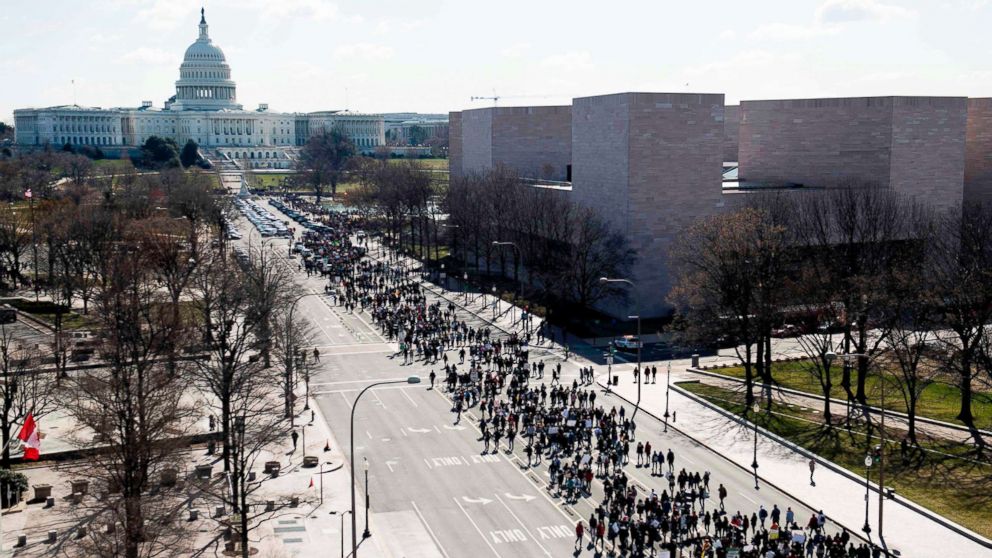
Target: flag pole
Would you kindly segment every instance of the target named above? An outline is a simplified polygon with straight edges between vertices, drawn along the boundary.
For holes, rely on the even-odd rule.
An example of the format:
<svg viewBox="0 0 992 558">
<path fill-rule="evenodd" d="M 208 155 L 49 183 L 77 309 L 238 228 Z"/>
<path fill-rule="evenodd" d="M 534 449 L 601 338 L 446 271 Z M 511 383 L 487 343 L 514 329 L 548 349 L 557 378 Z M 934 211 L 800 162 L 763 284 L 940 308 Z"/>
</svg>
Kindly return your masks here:
<svg viewBox="0 0 992 558">
<path fill-rule="evenodd" d="M 2 510 L 0 510 L 0 558 L 6 558 L 7 555 L 4 550 L 3 545 L 4 538 L 3 535 L 2 521 L 3 515 Z M 7 441 L 0 449 L 0 455 L 7 450 L 11 443 L 15 438 L 19 439 L 19 436 L 12 436 Z M 24 417 L 25 420 L 29 416 L 33 416 L 33 407 Z M 23 427 L 23 420 L 20 427 Z"/>
</svg>

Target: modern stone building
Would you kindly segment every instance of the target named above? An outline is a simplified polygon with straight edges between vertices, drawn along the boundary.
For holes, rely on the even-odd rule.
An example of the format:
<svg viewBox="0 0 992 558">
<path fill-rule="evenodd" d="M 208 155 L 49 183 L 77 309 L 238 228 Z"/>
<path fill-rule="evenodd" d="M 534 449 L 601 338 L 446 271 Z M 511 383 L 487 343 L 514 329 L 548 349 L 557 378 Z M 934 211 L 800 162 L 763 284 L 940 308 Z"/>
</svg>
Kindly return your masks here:
<svg viewBox="0 0 992 558">
<path fill-rule="evenodd" d="M 616 313 L 638 313 L 645 316 L 660 315 L 667 311 L 665 298 L 671 286 L 668 256 L 676 236 L 698 218 L 719 211 L 722 201 L 720 184 L 724 149 L 724 95 L 718 94 L 665 93 L 624 93 L 612 95 L 578 98 L 573 101 L 573 169 L 572 194 L 576 202 L 596 209 L 627 237 L 639 256 L 631 278 L 638 285 L 626 308 L 615 309 Z"/>
<path fill-rule="evenodd" d="M 952 209 L 961 207 L 965 169 L 965 132 L 967 117 L 967 99 L 963 97 L 861 97 L 849 98 L 743 101 L 740 106 L 739 159 L 739 180 L 762 186 L 798 185 L 827 188 L 853 185 L 888 188 L 938 207 Z"/>
<path fill-rule="evenodd" d="M 964 203 L 992 203 L 992 98 L 969 98 L 967 105 L 966 146 L 964 188 Z"/>
<path fill-rule="evenodd" d="M 340 111 L 328 111 L 309 113 L 271 113 L 264 103 L 255 110 L 245 110 L 237 101 L 236 83 L 232 80 L 231 69 L 222 50 L 212 42 L 202 9 L 198 38 L 186 49 L 176 87 L 176 94 L 166 101 L 163 109 L 156 109 L 151 101 L 144 101 L 138 108 L 108 108 L 69 106 L 15 110 L 16 143 L 22 146 L 95 146 L 112 153 L 114 148 L 137 147 L 152 135 L 171 138 L 181 145 L 191 138 L 206 152 L 245 168 L 284 168 L 289 166 L 298 147 L 319 131 L 340 126 L 362 152 L 370 152 L 385 142 L 383 117 Z"/>
<path fill-rule="evenodd" d="M 571 107 L 502 107 L 450 113 L 450 169 L 453 177 L 483 171 L 500 163 L 518 170 L 522 177 L 544 179 L 543 187 L 552 187 L 538 171 L 542 162 L 552 162 L 555 169 L 567 169 L 563 183 L 552 186 L 577 203 L 596 209 L 627 237 L 640 257 L 631 278 L 638 286 L 629 306 L 605 309 L 618 317 L 636 312 L 648 317 L 668 312 L 664 299 L 671 286 L 668 258 L 674 239 L 695 220 L 743 205 L 752 193 L 776 189 L 803 191 L 852 185 L 887 188 L 941 209 L 960 210 L 963 203 L 992 202 L 992 99 L 967 99 L 963 97 L 879 97 L 750 101 L 726 107 L 720 94 L 625 93 L 574 99 Z"/>
<path fill-rule="evenodd" d="M 572 123 L 570 106 L 543 106 L 539 107 L 495 107 L 469 110 L 449 114 L 449 171 L 453 177 L 475 172 L 481 172 L 498 164 L 504 165 L 517 171 L 522 177 L 542 180 L 563 181 L 568 179 L 572 153 Z"/>
<path fill-rule="evenodd" d="M 723 158 L 724 162 L 739 162 L 739 139 L 740 117 L 740 105 L 728 105 L 724 107 L 724 122 L 725 138 Z"/>
</svg>

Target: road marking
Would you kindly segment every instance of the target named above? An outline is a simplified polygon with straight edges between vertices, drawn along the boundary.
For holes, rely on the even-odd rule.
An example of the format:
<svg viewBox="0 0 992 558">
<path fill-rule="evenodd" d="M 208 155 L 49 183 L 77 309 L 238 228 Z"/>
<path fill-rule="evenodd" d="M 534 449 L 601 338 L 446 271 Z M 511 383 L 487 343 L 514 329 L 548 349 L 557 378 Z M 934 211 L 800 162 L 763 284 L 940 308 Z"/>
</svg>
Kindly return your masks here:
<svg viewBox="0 0 992 558">
<path fill-rule="evenodd" d="M 386 464 L 392 474 L 394 471 L 393 466 L 398 463 L 397 461 L 393 460 L 388 460 L 387 459 Z"/>
<path fill-rule="evenodd" d="M 528 535 L 533 540 L 546 556 L 551 556 L 551 554 L 546 547 L 543 546 L 533 535 L 527 527 L 497 493 L 495 497 L 506 509 Z"/>
<path fill-rule="evenodd" d="M 409 394 L 406 393 L 406 390 L 401 390 L 401 392 L 409 401 L 415 408 L 419 406 L 418 405 Z"/>
<path fill-rule="evenodd" d="M 742 497 L 756 505 L 758 505 L 758 502 L 757 502 L 744 494 L 745 493 L 739 493 Z"/>
<path fill-rule="evenodd" d="M 350 409 L 354 407 L 347 397 L 344 392 L 338 392 L 342 397 L 345 401 L 349 408 Z M 317 393 L 318 396 L 322 393 Z"/>
<path fill-rule="evenodd" d="M 509 499 L 514 500 L 524 500 L 525 502 L 529 502 L 537 498 L 528 494 L 524 494 L 520 496 L 514 495 L 507 492 L 503 494 Z"/>
<path fill-rule="evenodd" d="M 524 533 L 524 532 L 518 529 L 504 529 L 500 530 L 494 530 L 489 532 L 495 544 L 527 542 L 527 538 Z"/>
<path fill-rule="evenodd" d="M 536 530 L 543 540 L 558 539 L 568 538 L 574 535 L 574 529 L 570 529 L 568 526 L 560 525 L 553 525 L 549 526 L 545 526 L 537 527 Z"/>
<path fill-rule="evenodd" d="M 463 496 L 462 499 L 465 503 L 474 504 L 478 504 L 487 505 L 493 501 L 487 498 L 481 497 L 476 499 L 470 498 L 466 496 Z"/>
<path fill-rule="evenodd" d="M 430 526 L 414 501 L 410 501 L 414 509 L 414 510 L 425 527 L 436 545 L 442 554 L 445 558 L 449 558 L 449 556 L 441 544 L 439 540 Z"/>
<path fill-rule="evenodd" d="M 465 427 L 460 425 L 454 426 L 445 424 L 444 427 L 449 430 L 453 430 L 458 431 L 465 430 Z"/>
<path fill-rule="evenodd" d="M 465 516 L 473 526 L 481 537 L 485 540 L 486 543 L 497 558 L 502 558 L 501 556 L 492 545 L 487 537 L 483 533 L 479 527 L 472 518 L 466 511 L 462 505 L 457 498 L 453 498 L 453 500 Z"/>
<path fill-rule="evenodd" d="M 432 469 L 434 467 L 430 464 L 432 463 L 425 457 L 423 459 L 425 463 L 428 467 L 428 469 Z"/>
<path fill-rule="evenodd" d="M 406 429 L 410 431 L 410 432 L 419 433 L 430 433 L 432 429 L 419 428 L 407 427 Z"/>
<path fill-rule="evenodd" d="M 384 411 L 386 407 L 384 403 L 381 399 L 376 392 L 376 390 L 371 390 L 372 393 L 375 399 Z"/>
</svg>

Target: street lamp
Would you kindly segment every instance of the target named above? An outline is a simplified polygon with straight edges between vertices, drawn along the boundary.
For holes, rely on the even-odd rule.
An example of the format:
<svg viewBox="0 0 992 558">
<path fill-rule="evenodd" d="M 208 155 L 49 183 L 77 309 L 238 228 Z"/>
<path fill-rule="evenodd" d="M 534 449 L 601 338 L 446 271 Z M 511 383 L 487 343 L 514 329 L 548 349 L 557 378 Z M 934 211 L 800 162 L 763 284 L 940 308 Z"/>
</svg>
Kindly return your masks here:
<svg viewBox="0 0 992 558">
<path fill-rule="evenodd" d="M 354 434 L 355 420 L 355 414 L 361 397 L 368 391 L 373 388 L 385 385 L 405 383 L 408 384 L 419 384 L 422 380 L 417 376 L 411 376 L 402 380 L 392 380 L 376 382 L 365 387 L 357 396 L 352 406 L 350 421 L 350 466 L 353 478 L 351 484 L 351 498 L 352 558 L 357 558 L 358 543 L 357 538 L 357 523 L 355 515 L 356 503 L 356 492 L 354 479 L 355 465 L 355 438 Z M 363 534 L 363 539 L 371 534 L 366 526 L 366 530 Z M 367 512 L 368 508 L 366 497 L 366 524 L 368 521 Z"/>
<path fill-rule="evenodd" d="M 868 535 L 870 534 L 871 530 L 869 523 L 869 506 L 870 484 L 870 469 L 873 464 L 873 457 L 869 454 L 864 458 L 865 470 L 865 498 L 864 496 L 865 504 L 865 521 L 862 530 Z"/>
<path fill-rule="evenodd" d="M 492 246 L 511 246 L 514 250 L 514 281 L 516 285 L 516 291 L 514 294 L 514 303 L 512 306 L 512 313 L 511 321 L 515 321 L 515 317 L 516 299 L 518 299 L 521 288 L 518 275 L 519 260 L 522 259 L 519 247 L 514 242 L 504 241 L 493 241 Z"/>
<path fill-rule="evenodd" d="M 344 547 L 344 519 L 345 515 L 352 514 L 351 510 L 346 510 L 341 512 L 335 511 L 329 512 L 329 515 L 338 515 L 340 518 L 341 554 L 340 553 L 341 558 L 345 558 Z"/>
<path fill-rule="evenodd" d="M 463 294 L 464 304 L 467 305 L 468 303 L 468 292 L 467 294 L 468 287 L 467 283 L 468 279 L 468 275 L 465 271 L 462 278 L 463 280 Z"/>
<path fill-rule="evenodd" d="M 363 539 L 368 538 L 372 535 L 369 530 L 369 505 L 370 507 L 369 498 L 368 482 L 369 464 L 367 457 L 363 457 L 364 470 L 365 476 L 365 529 L 363 533 Z"/>
<path fill-rule="evenodd" d="M 635 316 L 628 316 L 628 319 L 637 319 L 637 365 L 636 369 L 637 383 L 637 398 L 634 411 L 631 416 L 632 423 L 638 411 L 641 399 L 641 389 L 643 374 L 641 368 L 641 351 L 643 343 L 641 336 L 641 318 L 639 313 Z M 602 277 L 598 280 L 602 283 L 624 283 L 630 286 L 632 289 L 636 289 L 636 285 L 628 279 L 622 278 L 612 278 Z M 562 341 L 567 343 L 567 338 Z"/>
<path fill-rule="evenodd" d="M 879 369 L 880 398 L 879 409 L 880 418 L 879 431 L 880 444 L 877 449 L 877 458 L 879 466 L 878 483 L 878 535 L 887 556 L 888 552 L 883 535 L 884 499 L 884 463 L 885 429 L 885 378 Z M 859 359 L 866 359 L 871 367 L 873 363 L 870 355 L 862 353 L 836 353 L 829 350 L 823 355 L 829 363 L 838 358 L 842 359 L 846 364 Z M 866 520 L 864 528 L 868 534 L 868 492 L 869 488 L 867 476 L 869 467 L 868 462 L 871 458 L 870 454 L 865 460 L 866 466 Z"/>
<path fill-rule="evenodd" d="M 494 283 L 491 290 L 494 298 L 493 309 L 493 319 L 495 320 L 498 312 L 499 306 L 499 300 L 496 296 L 497 288 Z"/>
<path fill-rule="evenodd" d="M 755 489 L 760 490 L 757 472 L 758 467 L 757 456 L 758 429 L 757 418 L 757 413 L 760 412 L 760 404 L 756 401 L 752 407 L 754 414 L 752 421 L 754 425 L 754 449 L 752 466 L 754 473 Z"/>
<path fill-rule="evenodd" d="M 669 406 L 670 379 L 671 373 L 671 361 L 670 359 L 667 366 L 666 389 L 665 393 L 666 397 L 665 403 L 664 422 L 664 432 L 668 431 Z"/>
</svg>

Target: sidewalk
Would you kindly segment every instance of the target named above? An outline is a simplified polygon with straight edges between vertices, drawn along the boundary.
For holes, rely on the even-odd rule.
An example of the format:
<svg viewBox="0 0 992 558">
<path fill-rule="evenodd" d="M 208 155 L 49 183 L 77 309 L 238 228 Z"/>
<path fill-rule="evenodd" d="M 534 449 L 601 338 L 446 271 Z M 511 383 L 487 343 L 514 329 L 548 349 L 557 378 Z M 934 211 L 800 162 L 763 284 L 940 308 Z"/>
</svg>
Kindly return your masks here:
<svg viewBox="0 0 992 558">
<path fill-rule="evenodd" d="M 821 464 L 815 471 L 816 486 L 810 486 L 808 464 L 809 458 L 774 441 L 763 432 L 759 434 L 757 457 L 759 477 L 814 508 L 823 509 L 826 514 L 852 532 L 860 533 L 864 520 L 864 478 L 858 482 Z M 894 500 L 886 500 L 884 534 L 889 549 L 899 550 L 902 556 L 928 558 L 939 556 L 972 557 L 992 555 L 992 550 Z M 669 424 L 743 468 L 750 471 L 753 457 L 753 432 L 713 409 L 696 402 L 674 385 L 670 391 L 669 410 L 677 412 L 678 422 Z M 660 381 L 656 384 L 642 384 L 641 410 L 661 419 L 665 411 L 665 383 Z M 637 385 L 630 381 L 633 365 L 614 366 L 614 373 L 620 376 L 619 385 L 612 388 L 614 393 L 630 402 L 636 400 Z M 686 370 L 692 364 L 687 360 L 672 361 L 672 383 L 699 378 Z M 869 519 L 873 529 L 872 539 L 877 542 L 877 492 L 873 491 L 869 503 Z M 607 378 L 603 374 L 597 381 L 604 386 Z M 711 357 L 707 361 L 719 361 L 728 357 Z M 963 531 L 970 532 L 966 528 L 958 526 Z"/>
</svg>

